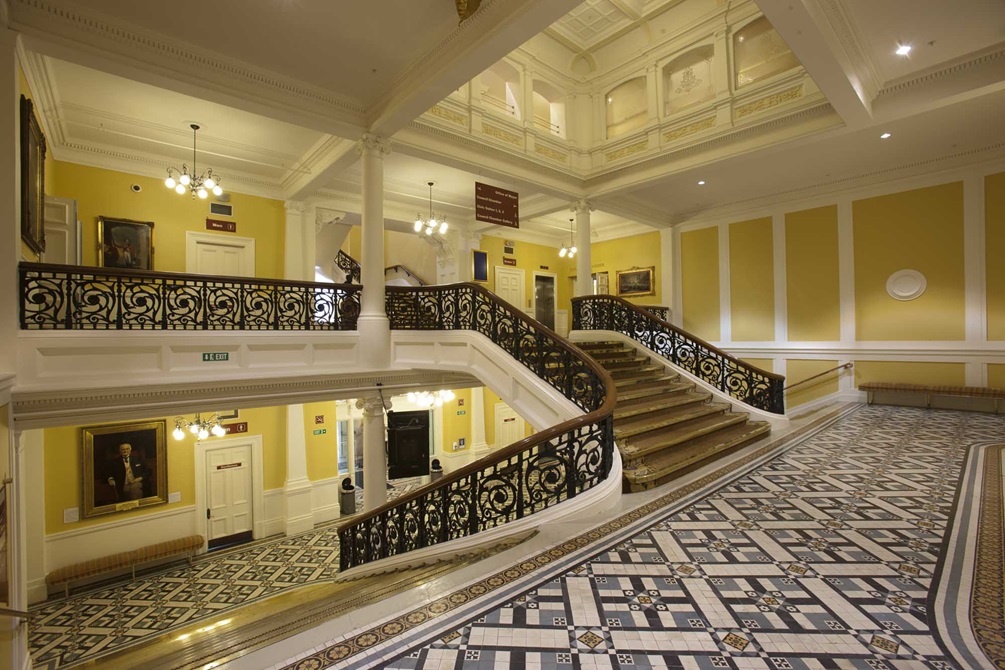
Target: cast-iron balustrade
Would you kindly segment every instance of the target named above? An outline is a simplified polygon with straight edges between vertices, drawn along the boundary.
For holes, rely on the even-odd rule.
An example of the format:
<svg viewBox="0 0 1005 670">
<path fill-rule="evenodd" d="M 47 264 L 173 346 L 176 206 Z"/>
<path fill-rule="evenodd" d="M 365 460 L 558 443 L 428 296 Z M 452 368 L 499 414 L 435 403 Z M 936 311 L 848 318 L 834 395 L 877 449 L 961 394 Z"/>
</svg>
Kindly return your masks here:
<svg viewBox="0 0 1005 670">
<path fill-rule="evenodd" d="M 336 265 L 345 275 L 345 284 L 360 284 L 361 280 L 361 267 L 359 262 L 340 249 L 335 260 Z"/>
<path fill-rule="evenodd" d="M 652 314 L 643 307 L 636 306 L 619 297 L 607 295 L 596 295 L 573 298 L 573 329 L 578 330 L 607 330 L 623 334 L 714 387 L 753 407 L 777 414 L 784 414 L 784 376 L 765 371 L 742 361 Z"/>
</svg>

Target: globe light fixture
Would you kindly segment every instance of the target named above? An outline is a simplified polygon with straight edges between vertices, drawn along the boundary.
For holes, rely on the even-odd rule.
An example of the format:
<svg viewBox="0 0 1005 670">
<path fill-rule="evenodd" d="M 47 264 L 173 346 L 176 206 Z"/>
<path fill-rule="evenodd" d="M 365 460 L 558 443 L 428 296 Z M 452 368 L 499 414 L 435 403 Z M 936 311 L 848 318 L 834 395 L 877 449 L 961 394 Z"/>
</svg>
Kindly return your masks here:
<svg viewBox="0 0 1005 670">
<path fill-rule="evenodd" d="M 571 259 L 577 254 L 577 249 L 574 243 L 573 223 L 574 219 L 570 218 L 570 244 L 567 248 L 564 243 L 558 255 L 563 258 L 567 257 Z"/>
<path fill-rule="evenodd" d="M 446 233 L 448 226 L 444 216 L 437 220 L 433 213 L 432 206 L 432 189 L 434 182 L 427 182 L 429 189 L 429 213 L 428 218 L 424 218 L 421 213 L 417 213 L 417 217 L 414 226 L 414 231 L 421 235 L 431 236 L 436 232 L 442 235 Z"/>
<path fill-rule="evenodd" d="M 214 414 L 209 418 L 205 420 L 201 419 L 201 414 L 197 414 L 194 420 L 190 421 L 182 417 L 177 417 L 173 420 L 175 425 L 172 434 L 175 440 L 180 440 L 184 439 L 186 430 L 200 440 L 207 439 L 211 434 L 217 437 L 221 437 L 227 434 L 226 430 L 223 426 L 218 414 Z"/>
<path fill-rule="evenodd" d="M 409 401 L 423 408 L 440 407 L 445 403 L 455 399 L 455 394 L 450 390 L 439 390 L 434 393 L 426 391 L 418 392 L 409 392 L 407 395 Z"/>
<path fill-rule="evenodd" d="M 200 128 L 199 124 L 190 124 L 193 131 L 193 164 L 191 174 L 186 163 L 180 169 L 173 167 L 167 167 L 168 178 L 164 181 L 165 186 L 181 195 L 190 192 L 193 198 L 206 199 L 211 191 L 216 196 L 223 195 L 223 190 L 219 185 L 219 178 L 214 176 L 211 167 L 203 174 L 199 174 L 197 170 L 196 135 Z"/>
</svg>

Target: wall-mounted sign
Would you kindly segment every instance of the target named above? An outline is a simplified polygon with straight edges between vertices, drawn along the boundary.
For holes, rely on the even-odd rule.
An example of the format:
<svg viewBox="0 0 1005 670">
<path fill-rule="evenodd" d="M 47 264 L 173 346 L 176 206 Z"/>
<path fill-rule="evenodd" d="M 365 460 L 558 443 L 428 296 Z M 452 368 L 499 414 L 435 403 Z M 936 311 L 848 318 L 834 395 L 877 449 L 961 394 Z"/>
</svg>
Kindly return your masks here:
<svg viewBox="0 0 1005 670">
<path fill-rule="evenodd" d="M 222 426 L 226 433 L 227 434 L 231 434 L 248 433 L 248 422 L 239 422 L 237 423 L 223 424 Z"/>
<path fill-rule="evenodd" d="M 508 266 L 516 266 L 517 262 L 515 258 L 503 258 L 503 265 Z"/>
<path fill-rule="evenodd" d="M 549 270 L 549 266 L 545 265 L 540 265 L 539 268 L 541 270 Z"/>
<path fill-rule="evenodd" d="M 216 470 L 222 470 L 236 468 L 241 466 L 243 464 L 240 462 L 234 463 L 224 464 L 216 466 Z"/>
<path fill-rule="evenodd" d="M 323 424 L 324 422 L 324 415 L 315 415 L 315 424 Z"/>
<path fill-rule="evenodd" d="M 229 361 L 229 352 L 215 352 L 213 353 L 202 353 L 202 361 L 204 362 Z"/>
<path fill-rule="evenodd" d="M 321 428 L 323 429 L 317 429 L 313 431 L 313 435 L 317 436 L 319 435 L 323 435 L 327 433 L 327 429 Z"/>
<path fill-rule="evenodd" d="M 207 218 L 206 221 L 206 229 L 211 230 L 236 233 L 236 222 L 232 221 L 226 221 Z"/>
<path fill-rule="evenodd" d="M 519 228 L 519 198 L 518 193 L 487 184 L 475 182 L 475 219 L 481 221 L 514 228 Z"/>
<path fill-rule="evenodd" d="M 458 406 L 464 406 L 464 398 L 458 398 L 457 401 Z"/>
<path fill-rule="evenodd" d="M 458 410 L 456 413 L 457 416 L 461 416 L 466 415 L 466 410 Z"/>
<path fill-rule="evenodd" d="M 503 249 L 503 253 L 508 255 L 512 255 L 515 253 L 515 249 L 512 247 L 506 247 Z"/>
</svg>

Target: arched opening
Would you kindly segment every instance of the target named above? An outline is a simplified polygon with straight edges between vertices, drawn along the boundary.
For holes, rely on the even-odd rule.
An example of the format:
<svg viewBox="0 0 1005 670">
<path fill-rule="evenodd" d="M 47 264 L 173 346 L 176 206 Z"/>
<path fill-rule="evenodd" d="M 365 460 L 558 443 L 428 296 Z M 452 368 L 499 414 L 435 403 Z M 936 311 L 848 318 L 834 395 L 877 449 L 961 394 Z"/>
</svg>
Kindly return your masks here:
<svg viewBox="0 0 1005 670">
<path fill-rule="evenodd" d="M 785 71 L 799 65 L 798 60 L 777 32 L 765 17 L 760 17 L 735 33 L 733 46 L 734 50 L 734 70 L 736 86 L 740 87 Z"/>
<path fill-rule="evenodd" d="M 663 68 L 663 76 L 665 96 L 665 113 L 668 114 L 714 97 L 713 76 L 713 46 L 707 45 L 692 50 L 674 59 Z"/>
<path fill-rule="evenodd" d="M 533 124 L 538 129 L 563 138 L 566 136 L 566 120 L 564 95 L 558 89 L 547 82 L 534 79 L 533 86 Z"/>
<path fill-rule="evenodd" d="M 520 119 L 522 118 L 520 106 L 520 76 L 517 69 L 504 61 L 499 61 L 481 74 L 479 78 L 481 85 L 481 98 L 487 108 L 493 111 Z"/>
</svg>

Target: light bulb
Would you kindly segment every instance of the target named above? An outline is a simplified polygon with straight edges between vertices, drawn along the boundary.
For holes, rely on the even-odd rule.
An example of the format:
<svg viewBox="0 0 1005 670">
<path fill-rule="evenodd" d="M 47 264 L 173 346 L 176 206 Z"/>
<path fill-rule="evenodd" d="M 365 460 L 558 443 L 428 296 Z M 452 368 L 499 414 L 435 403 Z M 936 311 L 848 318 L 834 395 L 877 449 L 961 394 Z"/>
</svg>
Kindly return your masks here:
<svg viewBox="0 0 1005 670">
<path fill-rule="evenodd" d="M 578 249 L 574 246 L 572 246 L 569 251 L 570 256 L 576 253 L 577 253 Z"/>
<path fill-rule="evenodd" d="M 176 193 L 180 194 L 184 194 L 186 191 L 185 187 L 181 184 L 178 184 L 175 188 Z"/>
<path fill-rule="evenodd" d="M 186 186 L 190 184 L 191 180 L 188 174 L 184 173 L 182 174 L 181 174 L 178 180 L 180 184 L 185 185 L 187 185 Z"/>
<path fill-rule="evenodd" d="M 199 432 L 199 427 L 198 425 L 193 423 L 189 426 L 189 430 L 193 435 L 197 435 Z"/>
<path fill-rule="evenodd" d="M 201 428 L 198 433 L 198 438 L 201 440 L 207 439 L 209 435 L 209 433 L 205 428 Z"/>
<path fill-rule="evenodd" d="M 198 189 L 197 194 L 200 199 L 206 199 L 208 195 L 207 191 L 203 188 L 199 188 L 201 189 Z"/>
<path fill-rule="evenodd" d="M 423 220 L 419 219 L 418 218 L 415 222 L 414 227 L 414 231 L 417 233 L 421 232 L 424 226 Z"/>
<path fill-rule="evenodd" d="M 442 397 L 437 397 L 435 400 L 435 405 L 438 407 L 442 406 L 443 402 L 443 401 Z"/>
<path fill-rule="evenodd" d="M 173 177 L 169 176 L 164 182 L 166 186 L 170 189 L 174 189 L 177 183 Z"/>
<path fill-rule="evenodd" d="M 454 400 L 456 396 L 455 395 L 453 391 L 449 390 L 447 390 L 445 394 L 446 400 L 449 401 Z"/>
<path fill-rule="evenodd" d="M 179 425 L 176 425 L 172 433 L 173 437 L 177 440 L 182 440 L 184 437 L 184 432 Z"/>
<path fill-rule="evenodd" d="M 413 392 L 409 392 L 407 395 L 408 400 L 411 402 L 415 402 L 416 398 L 416 394 Z"/>
<path fill-rule="evenodd" d="M 564 258 L 565 257 L 567 253 L 567 249 L 563 246 L 560 250 L 559 255 Z"/>
<path fill-rule="evenodd" d="M 216 185 L 215 179 L 214 181 L 212 177 L 207 177 L 205 180 L 204 185 L 206 189 L 208 189 L 212 190 Z"/>
<path fill-rule="evenodd" d="M 223 194 L 223 190 L 217 183 L 217 185 L 213 187 L 212 191 L 215 196 L 219 196 Z"/>
<path fill-rule="evenodd" d="M 428 227 L 425 232 L 427 236 L 431 236 L 435 231 L 435 227 Z"/>
<path fill-rule="evenodd" d="M 439 231 L 441 235 L 445 234 L 448 228 L 448 226 L 447 222 L 443 221 L 440 226 Z"/>
<path fill-rule="evenodd" d="M 575 255 L 575 253 L 574 251 L 570 251 L 568 258 L 573 259 Z"/>
<path fill-rule="evenodd" d="M 218 437 L 222 437 L 226 434 L 226 430 L 222 426 L 222 425 L 218 423 L 213 426 L 212 430 L 212 434 Z"/>
</svg>

